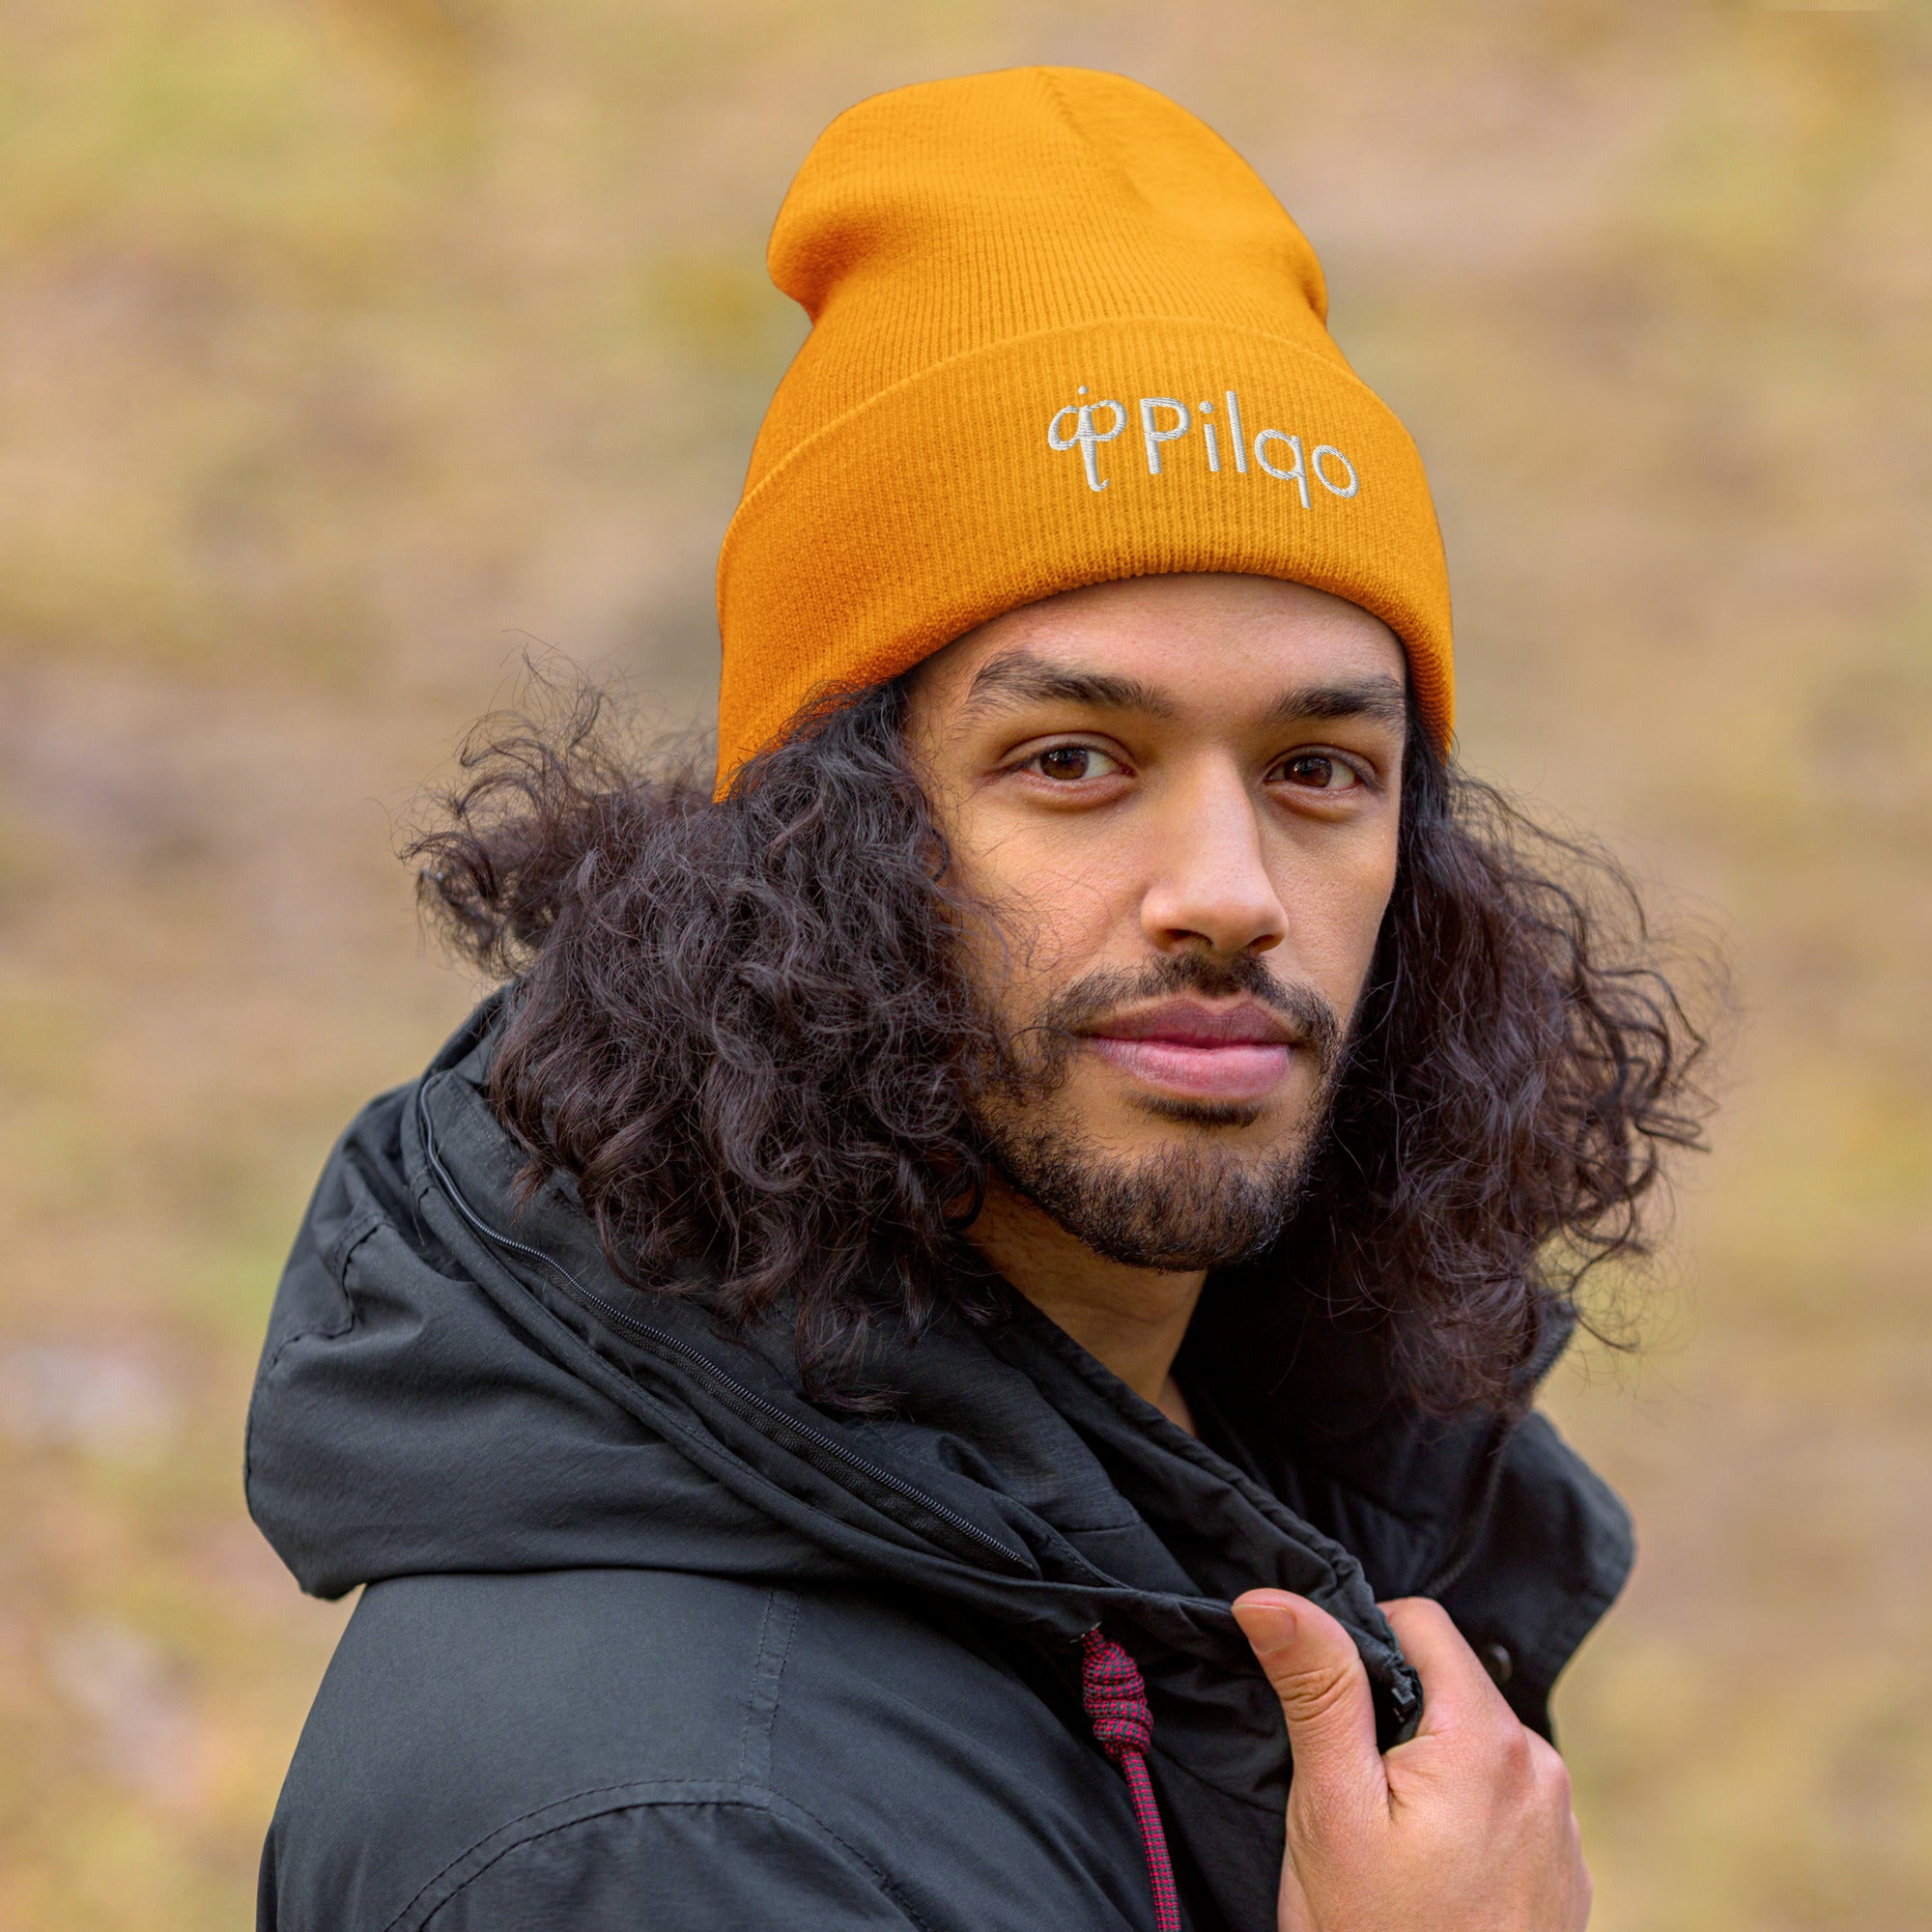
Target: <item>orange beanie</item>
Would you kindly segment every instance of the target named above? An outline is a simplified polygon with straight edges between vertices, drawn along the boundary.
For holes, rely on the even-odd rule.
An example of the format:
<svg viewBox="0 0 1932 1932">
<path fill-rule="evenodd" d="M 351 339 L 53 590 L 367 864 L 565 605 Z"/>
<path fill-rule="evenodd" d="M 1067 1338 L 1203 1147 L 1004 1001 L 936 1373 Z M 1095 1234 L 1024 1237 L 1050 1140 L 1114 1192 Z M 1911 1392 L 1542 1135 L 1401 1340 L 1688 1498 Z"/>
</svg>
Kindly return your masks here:
<svg viewBox="0 0 1932 1932">
<path fill-rule="evenodd" d="M 1438 744 L 1452 726 L 1451 611 L 1441 541 L 1419 454 L 1394 414 L 1355 376 L 1326 332 L 1323 275 L 1308 241 L 1247 164 L 1205 125 L 1147 86 L 1103 71 L 1033 68 L 911 86 L 866 100 L 838 117 L 813 146 L 780 211 L 768 252 L 772 280 L 806 308 L 813 326 L 768 410 L 720 560 L 720 781 L 776 739 L 815 691 L 888 680 L 993 615 L 1074 586 L 1145 575 L 1214 571 L 1278 577 L 1339 594 L 1383 619 L 1406 644 L 1416 700 Z"/>
</svg>

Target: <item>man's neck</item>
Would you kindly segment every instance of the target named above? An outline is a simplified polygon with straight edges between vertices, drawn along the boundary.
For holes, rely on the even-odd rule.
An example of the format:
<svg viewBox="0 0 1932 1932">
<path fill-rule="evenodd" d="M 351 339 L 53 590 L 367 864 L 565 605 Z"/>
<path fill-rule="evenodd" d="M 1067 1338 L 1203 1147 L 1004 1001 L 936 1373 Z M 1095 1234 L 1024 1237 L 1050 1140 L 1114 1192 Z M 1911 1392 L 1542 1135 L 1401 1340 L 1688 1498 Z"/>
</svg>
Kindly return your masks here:
<svg viewBox="0 0 1932 1932">
<path fill-rule="evenodd" d="M 984 1206 L 969 1234 L 972 1244 L 1008 1281 L 1123 1382 L 1186 1431 L 1193 1432 L 1192 1417 L 1171 1371 L 1205 1281 L 1205 1270 L 1166 1272 L 1127 1266 L 1097 1254 L 996 1176 L 991 1177 Z"/>
</svg>

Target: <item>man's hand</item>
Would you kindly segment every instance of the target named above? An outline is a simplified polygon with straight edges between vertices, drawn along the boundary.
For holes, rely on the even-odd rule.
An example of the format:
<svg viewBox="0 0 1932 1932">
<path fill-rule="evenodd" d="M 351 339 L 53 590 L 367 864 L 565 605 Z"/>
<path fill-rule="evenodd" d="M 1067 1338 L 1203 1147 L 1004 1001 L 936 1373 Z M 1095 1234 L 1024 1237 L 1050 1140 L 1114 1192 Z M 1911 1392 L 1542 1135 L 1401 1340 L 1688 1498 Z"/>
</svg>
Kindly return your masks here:
<svg viewBox="0 0 1932 1932">
<path fill-rule="evenodd" d="M 1282 1704 L 1293 1756 L 1279 1918 L 1282 1932 L 1582 1932 L 1590 1915 L 1591 1887 L 1571 1804 L 1568 1773 L 1554 1748 L 1519 1722 L 1445 1612 L 1433 1601 L 1409 1598 L 1381 1606 L 1424 1686 L 1424 1715 L 1415 1737 L 1385 1754 L 1378 1753 L 1368 1678 L 1351 1639 L 1335 1618 L 1302 1597 L 1264 1589 L 1238 1598 L 1233 1609 Z"/>
</svg>

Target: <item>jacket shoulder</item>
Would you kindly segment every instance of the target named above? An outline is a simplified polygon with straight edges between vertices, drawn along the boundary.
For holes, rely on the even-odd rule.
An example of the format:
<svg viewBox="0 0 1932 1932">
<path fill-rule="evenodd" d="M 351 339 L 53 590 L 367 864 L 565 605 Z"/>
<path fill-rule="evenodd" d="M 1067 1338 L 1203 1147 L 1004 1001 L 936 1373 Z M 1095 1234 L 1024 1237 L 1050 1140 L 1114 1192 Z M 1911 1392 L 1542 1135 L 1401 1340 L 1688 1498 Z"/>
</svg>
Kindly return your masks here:
<svg viewBox="0 0 1932 1932">
<path fill-rule="evenodd" d="M 506 1825 L 431 1879 L 395 1918 L 382 1922 L 383 1932 L 527 1932 L 536 1927 L 569 1927 L 571 1932 L 636 1932 L 640 1925 L 660 1924 L 687 1932 L 740 1932 L 749 1925 L 780 1923 L 802 1932 L 910 1932 L 922 1923 L 895 1894 L 890 1882 L 811 1814 L 756 1787 L 676 1779 L 582 1793 Z M 282 1912 L 266 1882 L 263 1924 L 281 1932 L 363 1924 L 333 1908 L 300 1917 Z"/>
<path fill-rule="evenodd" d="M 796 1817 L 771 1822 L 763 1800 L 760 1751 L 777 1685 L 768 1653 L 781 1633 L 771 1613 L 783 1593 L 753 1584 L 657 1570 L 582 1570 L 496 1575 L 461 1574 L 394 1578 L 366 1589 L 320 1689 L 285 1782 L 263 1855 L 260 1923 L 286 1931 L 425 1923 L 416 1908 L 446 1877 L 470 1868 L 485 1903 L 518 1882 L 536 1886 L 566 1841 L 586 1847 L 586 1883 L 594 1883 L 600 1852 L 619 1840 L 721 1835 L 790 1843 L 804 1828 Z M 676 1822 L 649 1821 L 675 1808 Z"/>
</svg>

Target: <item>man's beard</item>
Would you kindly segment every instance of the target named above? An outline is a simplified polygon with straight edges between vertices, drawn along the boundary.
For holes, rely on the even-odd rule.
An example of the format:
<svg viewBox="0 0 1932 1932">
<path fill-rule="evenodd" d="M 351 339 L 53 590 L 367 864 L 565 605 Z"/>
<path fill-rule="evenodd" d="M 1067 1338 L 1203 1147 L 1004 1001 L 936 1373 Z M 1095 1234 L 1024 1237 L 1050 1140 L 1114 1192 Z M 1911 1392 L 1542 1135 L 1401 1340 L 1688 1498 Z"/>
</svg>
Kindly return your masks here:
<svg viewBox="0 0 1932 1932">
<path fill-rule="evenodd" d="M 1177 1271 L 1227 1265 L 1261 1255 L 1279 1238 L 1300 1200 L 1327 1117 L 1344 1043 L 1342 1023 L 1315 989 L 1277 981 L 1257 957 L 1186 953 L 1152 963 L 1142 973 L 1109 972 L 1091 975 L 1053 996 L 1035 1022 L 1007 1042 L 1008 1067 L 976 1110 L 994 1165 L 1014 1189 L 1098 1254 L 1129 1266 Z M 1291 1146 L 1259 1157 L 1244 1156 L 1216 1138 L 1260 1117 L 1253 1105 L 1146 1096 L 1139 1103 L 1147 1112 L 1196 1127 L 1198 1138 L 1134 1160 L 1106 1154 L 1057 1104 L 1081 1030 L 1124 1007 L 1183 992 L 1219 997 L 1243 993 L 1287 1017 L 1320 1076 L 1304 1123 Z"/>
</svg>

